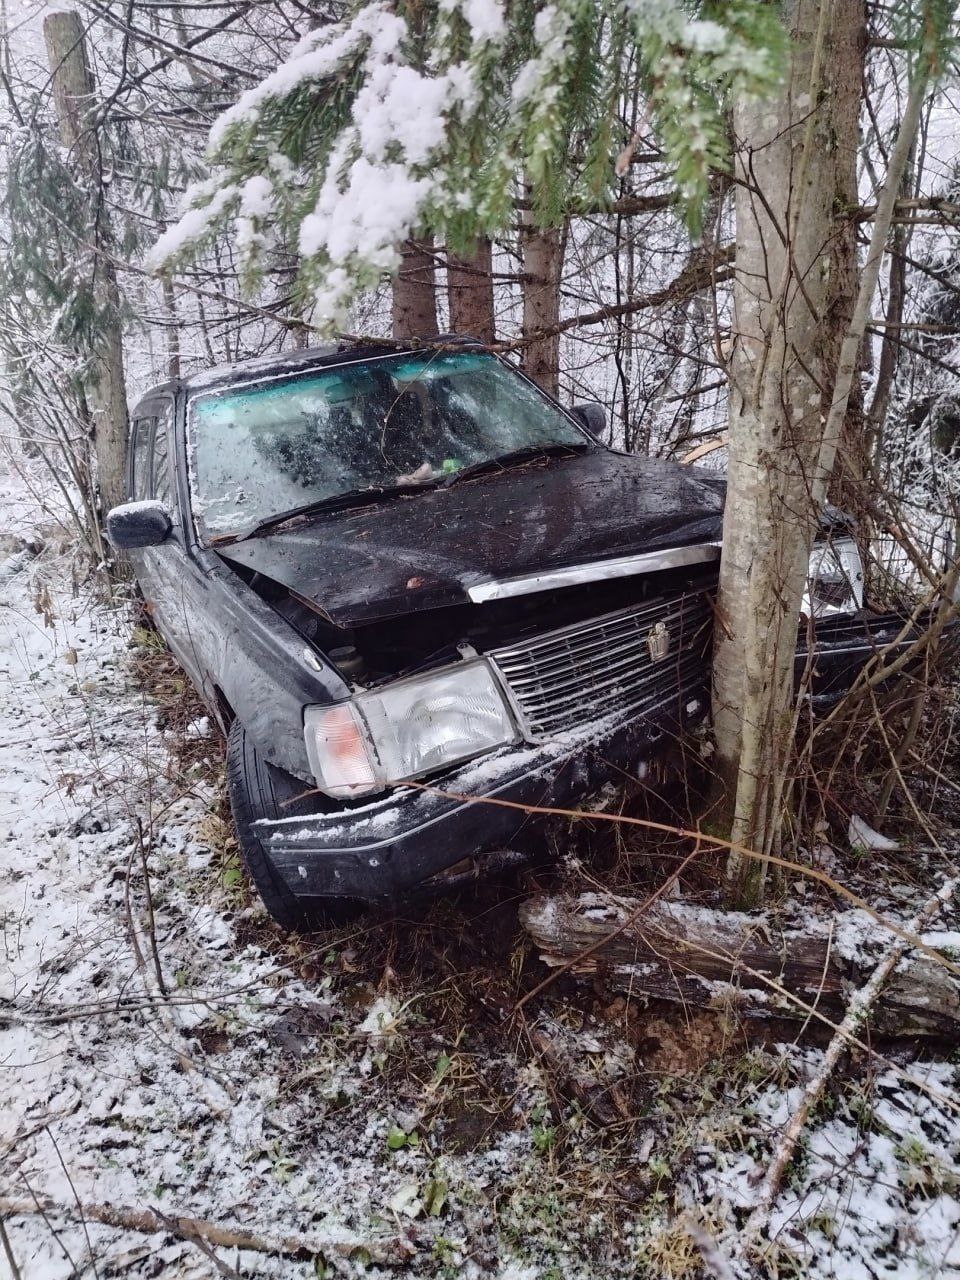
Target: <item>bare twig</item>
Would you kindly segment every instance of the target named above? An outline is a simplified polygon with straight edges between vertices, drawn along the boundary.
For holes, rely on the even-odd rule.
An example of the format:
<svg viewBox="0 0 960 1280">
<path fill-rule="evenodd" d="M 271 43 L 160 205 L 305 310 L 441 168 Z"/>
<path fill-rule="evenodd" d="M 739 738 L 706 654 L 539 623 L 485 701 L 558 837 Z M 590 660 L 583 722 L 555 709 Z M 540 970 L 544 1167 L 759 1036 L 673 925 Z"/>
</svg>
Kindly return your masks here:
<svg viewBox="0 0 960 1280">
<path fill-rule="evenodd" d="M 7 1261 L 11 1271 L 12 1280 L 22 1280 L 22 1274 L 14 1256 L 3 1216 L 0 1216 L 0 1238 Z"/>
<path fill-rule="evenodd" d="M 138 815 L 136 821 L 136 845 L 143 874 L 146 900 L 147 925 L 148 937 L 155 974 L 160 992 L 165 998 L 168 994 L 163 975 L 156 935 L 153 900 L 143 832 L 143 824 Z"/>
<path fill-rule="evenodd" d="M 239 1272 L 234 1268 L 223 1261 L 211 1247 L 204 1238 L 196 1234 L 187 1234 L 180 1228 L 180 1221 L 165 1214 L 155 1206 L 152 1211 L 171 1234 L 177 1235 L 195 1245 L 213 1264 L 219 1274 L 226 1277 L 230 1280 L 243 1280 Z"/>
<path fill-rule="evenodd" d="M 824 1054 L 820 1067 L 804 1089 L 802 1098 L 778 1143 L 760 1189 L 756 1206 L 750 1216 L 743 1233 L 743 1242 L 747 1249 L 752 1248 L 769 1224 L 770 1212 L 811 1111 L 819 1100 L 850 1038 L 864 1022 L 884 985 L 905 953 L 908 945 L 904 937 L 896 937 L 891 941 L 886 952 L 861 990 L 851 998 L 845 1015 Z M 950 878 L 924 905 L 907 927 L 907 931 L 918 935 L 953 896 L 958 883 L 958 878 Z"/>
</svg>

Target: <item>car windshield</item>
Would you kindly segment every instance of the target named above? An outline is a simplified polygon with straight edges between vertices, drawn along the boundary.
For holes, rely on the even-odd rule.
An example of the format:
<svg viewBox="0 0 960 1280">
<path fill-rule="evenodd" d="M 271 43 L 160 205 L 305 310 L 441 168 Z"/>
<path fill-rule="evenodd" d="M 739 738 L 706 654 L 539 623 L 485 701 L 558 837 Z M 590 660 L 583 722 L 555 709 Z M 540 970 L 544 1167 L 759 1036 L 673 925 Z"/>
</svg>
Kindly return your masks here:
<svg viewBox="0 0 960 1280">
<path fill-rule="evenodd" d="M 495 357 L 480 352 L 425 353 L 380 358 L 301 373 L 250 386 L 197 394 L 189 404 L 191 475 L 195 512 L 202 532 L 213 537 L 244 534 L 272 516 L 349 493 L 437 482 L 465 468 L 521 450 L 558 445 L 583 446 L 586 438 L 551 401 Z"/>
</svg>

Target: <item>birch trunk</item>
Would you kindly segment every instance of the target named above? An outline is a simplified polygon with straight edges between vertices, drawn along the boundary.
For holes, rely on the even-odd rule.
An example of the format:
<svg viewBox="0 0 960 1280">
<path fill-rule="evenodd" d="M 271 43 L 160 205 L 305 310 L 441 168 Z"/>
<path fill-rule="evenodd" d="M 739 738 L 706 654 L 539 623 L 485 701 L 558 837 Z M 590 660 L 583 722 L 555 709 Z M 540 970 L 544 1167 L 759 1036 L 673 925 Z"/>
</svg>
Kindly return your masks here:
<svg viewBox="0 0 960 1280">
<path fill-rule="evenodd" d="M 408 241 L 401 247 L 402 263 L 393 284 L 392 323 L 393 337 L 397 339 L 437 337 L 439 331 L 437 322 L 435 268 L 432 243 L 421 241 Z"/>
<path fill-rule="evenodd" d="M 532 225 L 525 219 L 521 227 L 521 237 L 523 268 L 523 308 L 522 333 L 526 344 L 523 349 L 523 369 L 528 376 L 550 394 L 557 395 L 559 388 L 559 334 L 540 337 L 535 336 L 553 330 L 559 322 L 559 292 L 563 261 L 563 238 L 560 229 L 554 228 L 543 230 Z"/>
<path fill-rule="evenodd" d="M 736 112 L 737 226 L 734 341 L 730 367 L 730 453 L 714 672 L 714 713 L 720 774 L 728 797 L 731 840 L 768 853 L 778 844 L 784 781 L 793 739 L 793 671 L 799 611 L 819 502 L 811 487 L 818 464 L 838 345 L 828 339 L 830 309 L 836 302 L 831 248 L 838 234 L 838 198 L 850 189 L 848 168 L 855 156 L 855 139 L 837 137 L 841 126 L 850 131 L 857 116 L 849 107 L 849 84 L 860 84 L 862 0 L 788 0 L 783 16 L 792 38 L 791 69 L 779 99 L 741 103 Z M 763 891 L 763 864 L 732 856 L 728 873 L 729 898 L 741 904 L 755 903 Z"/>
<path fill-rule="evenodd" d="M 484 343 L 491 344 L 496 341 L 492 268 L 492 248 L 489 238 L 481 236 L 473 254 L 462 258 L 452 254 L 448 256 L 447 275 L 450 328 L 453 333 L 475 337 Z"/>
<path fill-rule="evenodd" d="M 94 250 L 91 264 L 97 298 L 106 317 L 95 354 L 95 384 L 92 389 L 94 440 L 101 511 L 105 512 L 126 499 L 125 477 L 128 434 L 128 416 L 122 342 L 120 293 L 111 256 L 112 236 L 105 202 L 100 150 L 97 142 L 95 112 L 96 102 L 95 85 L 87 55 L 83 24 L 74 10 L 49 13 L 44 19 L 43 28 L 61 137 L 79 182 L 88 190 L 91 204 L 90 235 Z"/>
</svg>

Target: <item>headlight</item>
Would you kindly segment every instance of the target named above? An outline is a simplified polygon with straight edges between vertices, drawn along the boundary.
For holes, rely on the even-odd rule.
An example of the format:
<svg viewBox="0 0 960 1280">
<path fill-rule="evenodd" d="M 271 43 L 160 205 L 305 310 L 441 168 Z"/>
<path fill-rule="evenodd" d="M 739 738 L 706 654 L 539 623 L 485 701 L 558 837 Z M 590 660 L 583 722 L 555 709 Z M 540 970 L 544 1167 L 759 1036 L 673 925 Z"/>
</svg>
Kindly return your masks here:
<svg viewBox="0 0 960 1280">
<path fill-rule="evenodd" d="M 808 583 L 801 610 L 808 617 L 818 618 L 835 614 L 856 612 L 864 606 L 864 576 L 861 558 L 856 542 L 849 537 L 815 544 L 809 560 Z"/>
<path fill-rule="evenodd" d="M 355 696 L 350 702 L 330 707 L 307 707 L 305 714 L 305 739 L 308 758 L 320 789 L 332 796 L 361 795 L 445 768 L 516 740 L 519 736 L 507 705 L 488 663 L 481 659 L 462 663 L 433 674 L 399 681 Z"/>
</svg>

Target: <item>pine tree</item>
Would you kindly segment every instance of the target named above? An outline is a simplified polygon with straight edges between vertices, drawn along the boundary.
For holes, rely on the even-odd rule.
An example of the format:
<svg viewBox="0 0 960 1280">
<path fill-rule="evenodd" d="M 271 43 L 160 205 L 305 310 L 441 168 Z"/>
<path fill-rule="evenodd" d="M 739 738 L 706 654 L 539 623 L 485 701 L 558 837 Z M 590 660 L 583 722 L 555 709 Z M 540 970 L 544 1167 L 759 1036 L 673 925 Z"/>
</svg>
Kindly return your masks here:
<svg viewBox="0 0 960 1280">
<path fill-rule="evenodd" d="M 250 284 L 257 280 L 265 250 L 276 234 L 298 245 L 301 256 L 300 288 L 319 328 L 343 326 L 356 299 L 400 266 L 400 245 L 414 237 L 431 237 L 457 254 L 470 254 L 479 238 L 512 228 L 521 177 L 530 195 L 526 219 L 537 229 L 560 228 L 572 213 L 603 208 L 617 190 L 616 159 L 630 140 L 618 135 L 616 109 L 631 76 L 638 76 L 670 161 L 678 204 L 696 236 L 712 173 L 727 163 L 726 105 L 740 94 L 764 94 L 779 82 L 784 63 L 785 38 L 773 7 L 758 0 L 717 0 L 692 7 L 675 0 L 559 0 L 545 5 L 523 0 L 507 8 L 498 0 L 442 0 L 427 5 L 365 0 L 341 22 L 308 32 L 287 61 L 222 115 L 210 134 L 210 176 L 194 188 L 191 207 L 155 248 L 153 264 L 175 269 L 226 228 L 241 249 Z"/>
</svg>

